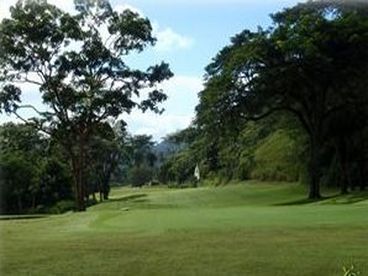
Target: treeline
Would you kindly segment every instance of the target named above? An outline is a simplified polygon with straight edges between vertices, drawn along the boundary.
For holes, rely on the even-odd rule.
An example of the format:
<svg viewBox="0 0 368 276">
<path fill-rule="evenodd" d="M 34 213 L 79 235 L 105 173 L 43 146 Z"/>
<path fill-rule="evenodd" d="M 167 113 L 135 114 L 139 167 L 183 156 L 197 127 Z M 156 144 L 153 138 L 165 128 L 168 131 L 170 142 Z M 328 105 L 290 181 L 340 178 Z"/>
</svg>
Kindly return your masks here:
<svg viewBox="0 0 368 276">
<path fill-rule="evenodd" d="M 68 157 L 61 146 L 51 137 L 44 134 L 31 125 L 7 123 L 0 126 L 0 187 L 1 203 L 0 207 L 1 213 L 58 213 L 75 209 L 72 166 Z M 159 165 L 163 162 L 167 152 L 157 151 L 151 135 L 131 135 L 126 131 L 123 123 L 119 122 L 112 128 L 108 124 L 102 125 L 95 132 L 86 150 L 86 167 L 84 171 L 86 189 L 85 200 L 88 206 L 108 199 L 111 185 L 124 185 L 141 186 L 147 184 L 157 184 L 157 177 Z"/>
<path fill-rule="evenodd" d="M 194 126 L 169 136 L 168 139 L 186 146 L 179 152 L 169 157 L 160 169 L 160 180 L 166 183 L 174 182 L 179 184 L 189 184 L 195 180 L 193 174 L 196 166 L 200 167 L 200 175 L 202 180 L 216 184 L 223 184 L 233 180 L 244 180 L 251 179 L 281 181 L 297 181 L 305 177 L 306 137 L 291 118 L 273 116 L 259 122 L 248 122 L 236 137 L 223 134 L 218 136 L 208 135 Z M 290 128 L 290 124 L 294 124 L 296 128 Z"/>
<path fill-rule="evenodd" d="M 164 143 L 171 143 L 173 151 L 168 154 L 158 152 L 150 136 L 132 137 L 126 133 L 124 122 L 116 126 L 110 125 L 123 114 L 131 112 L 133 108 L 161 113 L 159 106 L 167 97 L 156 85 L 173 75 L 167 63 L 152 65 L 145 70 L 132 69 L 124 63 L 124 58 L 132 51 L 141 52 L 145 47 L 156 43 L 149 20 L 132 11 L 116 12 L 107 1 L 76 1 L 76 14 L 69 14 L 46 2 L 21 1 L 12 8 L 11 17 L 0 22 L 0 112 L 15 115 L 26 124 L 18 125 L 9 124 L 1 126 L 1 209 L 7 212 L 23 212 L 27 210 L 41 210 L 73 197 L 76 211 L 84 211 L 97 192 L 101 201 L 108 198 L 110 182 L 129 183 L 139 186 L 149 182 L 176 183 L 193 182 L 194 167 L 199 166 L 202 179 L 224 181 L 251 178 L 308 182 L 310 199 L 321 198 L 320 184 L 340 186 L 342 194 L 357 187 L 363 189 L 367 186 L 368 156 L 367 134 L 368 126 L 368 4 L 361 1 L 310 1 L 271 15 L 273 24 L 268 29 L 245 30 L 232 38 L 231 43 L 220 51 L 206 68 L 204 90 L 199 93 L 200 102 L 196 109 L 196 118 L 190 127 L 166 138 Z M 21 84 L 37 85 L 46 111 L 39 110 L 28 103 L 23 103 Z M 99 25 L 106 27 L 111 36 L 111 42 L 103 43 Z M 23 118 L 21 111 L 26 109 L 36 113 L 36 118 Z M 67 48 L 70 43 L 82 46 L 78 49 Z M 150 89 L 145 98 L 140 97 L 143 89 Z"/>
<path fill-rule="evenodd" d="M 68 158 L 61 146 L 56 140 L 49 136 L 45 135 L 32 125 L 7 123 L 0 126 L 0 177 L 1 213 L 40 213 L 45 212 L 58 213 L 75 209 L 73 182 L 73 176 Z M 119 142 L 112 129 L 104 126 L 104 136 L 94 135 L 88 150 L 88 165 L 85 170 L 85 176 L 88 180 L 86 186 L 86 200 L 90 204 L 96 202 L 95 193 L 100 193 L 100 200 L 108 198 L 110 178 L 120 156 Z M 94 196 L 89 200 L 90 195 Z"/>
<path fill-rule="evenodd" d="M 1 213 L 21 213 L 30 209 L 41 212 L 45 211 L 45 209 L 54 205 L 59 201 L 72 199 L 71 180 L 71 176 L 66 163 L 58 147 L 54 145 L 44 137 L 38 134 L 33 127 L 24 125 L 16 125 L 11 122 L 0 127 L 0 177 Z"/>
<path fill-rule="evenodd" d="M 205 87 L 200 93 L 200 102 L 196 109 L 196 117 L 191 127 L 177 134 L 175 138 L 188 143 L 187 148 L 171 158 L 163 167 L 163 174 L 168 180 L 183 182 L 190 180 L 195 167 L 198 163 L 204 178 L 226 180 L 251 178 L 277 180 L 302 180 L 309 184 L 309 198 L 321 198 L 320 183 L 340 187 L 343 194 L 357 187 L 364 189 L 367 185 L 368 159 L 368 90 L 368 4 L 363 2 L 337 1 L 310 1 L 271 15 L 273 23 L 268 29 L 259 28 L 255 31 L 245 30 L 231 39 L 231 44 L 223 48 L 206 68 Z"/>
</svg>

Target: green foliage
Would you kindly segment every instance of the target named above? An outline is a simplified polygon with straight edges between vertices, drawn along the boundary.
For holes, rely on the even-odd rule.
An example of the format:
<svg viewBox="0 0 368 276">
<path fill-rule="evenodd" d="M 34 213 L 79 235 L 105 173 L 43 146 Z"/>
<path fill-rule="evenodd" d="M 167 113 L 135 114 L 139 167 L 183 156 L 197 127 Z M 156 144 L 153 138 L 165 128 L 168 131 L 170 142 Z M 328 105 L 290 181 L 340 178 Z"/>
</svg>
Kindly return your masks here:
<svg viewBox="0 0 368 276">
<path fill-rule="evenodd" d="M 298 181 L 301 168 L 304 165 L 300 159 L 300 145 L 298 146 L 298 141 L 293 140 L 286 130 L 277 130 L 269 136 L 259 145 L 255 151 L 254 158 L 255 167 L 252 173 L 252 178 L 262 180 L 290 181 L 293 182 Z"/>
<path fill-rule="evenodd" d="M 196 109 L 197 113 L 195 122 L 209 145 L 216 145 L 216 166 L 210 168 L 226 178 L 233 178 L 241 146 L 239 136 L 244 128 L 244 124 L 250 121 L 259 121 L 273 114 L 278 115 L 286 112 L 298 120 L 308 138 L 309 156 L 305 159 L 308 164 L 309 198 L 320 198 L 320 180 L 328 166 L 325 151 L 333 142 L 341 172 L 343 192 L 347 191 L 349 168 L 347 153 L 353 149 L 347 140 L 356 139 L 356 133 L 367 126 L 368 95 L 367 90 L 368 39 L 366 35 L 368 23 L 368 6 L 365 2 L 358 5 L 345 1 L 310 1 L 286 9 L 272 15 L 273 25 L 267 29 L 260 28 L 256 31 L 245 30 L 233 37 L 230 44 L 222 49 L 206 68 L 206 79 L 205 88 L 200 94 L 200 102 Z M 259 172 L 261 166 L 268 162 L 267 158 L 275 159 L 278 146 L 271 140 L 257 152 L 258 161 L 247 158 L 241 162 L 247 167 L 237 174 L 243 177 L 248 174 L 253 162 L 260 162 L 255 174 L 261 177 L 286 178 L 284 164 L 271 168 L 262 168 L 263 172 Z M 264 156 L 264 151 L 271 151 L 272 144 L 274 144 L 273 156 L 268 157 Z M 296 178 L 295 169 L 290 169 L 291 179 Z M 362 171 L 366 169 L 367 161 L 364 165 L 359 165 Z M 223 147 L 224 141 L 232 145 Z M 287 155 L 283 159 L 291 159 Z"/>
<path fill-rule="evenodd" d="M 90 144 L 93 134 L 100 125 L 106 123 L 124 113 L 128 113 L 135 107 L 143 111 L 150 110 L 160 114 L 163 110 L 158 107 L 167 97 L 162 90 L 157 88 L 157 84 L 169 78 L 173 75 L 166 63 L 149 66 L 146 70 L 131 69 L 124 60 L 129 53 L 141 53 L 147 46 L 154 45 L 156 40 L 152 35 L 152 27 L 149 20 L 130 10 L 125 10 L 121 13 L 114 11 L 108 0 L 75 1 L 76 14 L 69 14 L 44 1 L 27 0 L 18 2 L 11 10 L 11 18 L 3 20 L 0 24 L 0 80 L 0 112 L 14 113 L 21 118 L 19 110 L 30 109 L 37 113 L 37 118 L 22 118 L 25 121 L 33 123 L 37 129 L 49 133 L 64 149 L 71 164 L 76 196 L 77 210 L 81 211 L 85 210 L 87 164 L 86 149 Z M 37 86 L 47 110 L 41 111 L 31 105 L 21 102 L 21 90 L 18 83 L 30 83 Z M 140 91 L 145 88 L 149 90 L 146 97 L 142 99 Z M 109 35 L 109 40 L 102 37 L 103 31 Z M 75 47 L 69 47 L 72 43 Z"/>
<path fill-rule="evenodd" d="M 0 126 L 0 168 L 1 172 L 0 177 L 1 213 L 13 213 L 38 212 L 56 203 L 57 201 L 71 198 L 71 177 L 70 172 L 64 160 L 57 147 L 52 146 L 52 140 L 43 136 L 32 127 L 22 124 L 14 124 L 11 123 Z"/>
<path fill-rule="evenodd" d="M 1 176 L 2 181 L 1 182 L 1 212 L 3 213 L 16 211 L 20 213 L 29 208 L 31 199 L 30 198 L 30 191 L 38 188 L 35 187 L 38 183 L 35 178 L 37 177 L 36 173 L 37 167 L 31 161 L 26 159 L 24 155 L 16 152 L 10 155 L 2 155 L 0 163 L 2 175 Z"/>
<path fill-rule="evenodd" d="M 63 200 L 58 202 L 47 210 L 48 213 L 55 214 L 61 214 L 66 212 L 75 210 L 75 202 L 72 200 Z"/>
<path fill-rule="evenodd" d="M 120 185 L 126 185 L 141 186 L 147 184 L 152 181 L 157 179 L 158 175 L 158 163 L 157 165 L 158 158 L 154 149 L 155 145 L 152 135 L 130 135 L 125 132 L 125 135 L 120 137 L 119 147 L 120 155 L 115 174 L 113 176 Z"/>
<path fill-rule="evenodd" d="M 206 142 L 210 143 L 213 138 L 199 135 L 187 146 L 173 156 L 162 165 L 160 170 L 161 182 L 171 181 L 182 183 L 190 180 L 193 175 L 195 165 L 198 163 L 201 171 L 202 180 L 207 180 L 211 183 L 223 184 L 233 180 L 244 180 L 253 178 L 264 180 L 278 180 L 295 181 L 299 179 L 299 175 L 305 166 L 304 155 L 308 145 L 305 140 L 305 136 L 296 121 L 292 117 L 284 115 L 273 116 L 263 120 L 255 122 L 247 122 L 237 137 L 224 137 L 219 139 L 216 144 L 211 147 Z M 213 164 L 215 159 L 217 163 L 215 167 Z"/>
<path fill-rule="evenodd" d="M 145 166 L 133 166 L 129 171 L 128 177 L 129 183 L 133 186 L 137 186 L 139 187 L 149 183 L 153 178 L 153 172 L 152 168 Z"/>
<path fill-rule="evenodd" d="M 181 184 L 192 179 L 194 171 L 196 164 L 196 158 L 189 149 L 180 152 L 169 158 L 160 168 L 159 176 L 159 180 L 163 183 L 172 182 L 176 182 L 177 184 Z"/>
</svg>

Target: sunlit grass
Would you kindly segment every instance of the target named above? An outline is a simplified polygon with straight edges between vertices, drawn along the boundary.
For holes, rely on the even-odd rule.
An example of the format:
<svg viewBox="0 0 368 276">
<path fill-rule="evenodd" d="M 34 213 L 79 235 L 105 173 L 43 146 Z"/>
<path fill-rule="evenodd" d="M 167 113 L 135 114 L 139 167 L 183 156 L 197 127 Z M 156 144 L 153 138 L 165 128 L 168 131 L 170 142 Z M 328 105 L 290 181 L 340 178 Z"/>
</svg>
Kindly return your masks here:
<svg viewBox="0 0 368 276">
<path fill-rule="evenodd" d="M 294 184 L 263 184 L 253 182 L 216 188 L 178 189 L 150 188 L 134 189 L 126 188 L 113 190 L 110 201 L 92 207 L 85 213 L 72 213 L 44 218 L 10 220 L 0 221 L 1 231 L 1 255 L 2 275 L 141 275 L 343 275 L 342 267 L 353 263 L 363 274 L 368 272 L 368 238 L 368 201 L 364 194 L 354 201 L 354 195 L 346 197 L 332 197 L 320 202 L 306 203 L 304 187 Z"/>
</svg>

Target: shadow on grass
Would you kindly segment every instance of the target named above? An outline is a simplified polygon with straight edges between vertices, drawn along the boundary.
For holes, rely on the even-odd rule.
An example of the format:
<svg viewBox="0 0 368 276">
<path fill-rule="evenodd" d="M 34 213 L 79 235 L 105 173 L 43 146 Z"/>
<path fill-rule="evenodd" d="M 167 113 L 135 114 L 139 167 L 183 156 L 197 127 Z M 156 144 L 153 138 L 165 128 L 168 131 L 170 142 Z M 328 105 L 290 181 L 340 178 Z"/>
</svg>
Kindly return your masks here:
<svg viewBox="0 0 368 276">
<path fill-rule="evenodd" d="M 328 201 L 324 202 L 324 204 L 352 204 L 368 200 L 368 192 L 366 191 L 362 191 L 364 192 L 353 192 L 349 194 L 343 195 L 339 195 Z"/>
<path fill-rule="evenodd" d="M 110 199 L 107 201 L 105 202 L 144 202 L 148 200 L 143 198 L 147 197 L 147 194 L 134 194 L 132 195 L 125 196 L 123 197 Z"/>
<path fill-rule="evenodd" d="M 337 197 L 340 195 L 334 195 L 332 196 L 323 197 L 316 199 L 312 199 L 306 198 L 292 201 L 288 202 L 277 203 L 272 206 L 286 206 L 303 205 L 310 204 L 320 202 L 324 202 L 324 201 L 332 199 Z"/>
<path fill-rule="evenodd" d="M 0 216 L 0 220 L 18 220 L 31 219 L 35 219 L 46 218 L 49 216 L 45 215 L 3 215 L 5 216 Z"/>
<path fill-rule="evenodd" d="M 177 206 L 172 204 L 158 203 L 152 203 L 147 197 L 148 195 L 144 193 L 140 193 L 142 194 L 137 194 L 129 195 L 122 197 L 110 199 L 101 203 L 105 203 L 114 202 L 126 203 L 122 205 L 128 209 L 122 208 L 127 211 L 131 207 L 142 209 L 160 209 L 165 208 L 163 209 L 170 208 L 177 208 Z"/>
<path fill-rule="evenodd" d="M 352 204 L 368 200 L 368 191 L 363 191 L 365 192 L 355 192 L 348 194 L 344 195 L 338 194 L 335 195 L 322 197 L 318 199 L 310 199 L 306 198 L 292 201 L 288 202 L 284 202 L 275 204 L 272 206 L 288 206 L 303 205 L 315 203 L 326 204 Z"/>
</svg>

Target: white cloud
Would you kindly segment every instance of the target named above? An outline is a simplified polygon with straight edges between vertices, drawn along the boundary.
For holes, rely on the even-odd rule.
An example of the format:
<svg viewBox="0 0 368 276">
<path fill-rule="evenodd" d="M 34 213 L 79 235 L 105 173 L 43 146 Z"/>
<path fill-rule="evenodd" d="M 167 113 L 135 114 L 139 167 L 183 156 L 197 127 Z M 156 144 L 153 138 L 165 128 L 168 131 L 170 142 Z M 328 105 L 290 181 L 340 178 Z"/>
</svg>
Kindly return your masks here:
<svg viewBox="0 0 368 276">
<path fill-rule="evenodd" d="M 68 12 L 72 12 L 75 11 L 74 6 L 74 1 L 72 0 L 61 0 L 63 1 L 57 0 L 48 0 L 48 4 L 49 3 L 56 6 L 64 11 Z"/>
<path fill-rule="evenodd" d="M 202 79 L 200 77 L 192 76 L 178 75 L 160 85 L 160 86 L 169 97 L 167 101 L 162 105 L 166 110 L 162 115 L 158 115 L 151 112 L 142 113 L 136 109 L 129 115 L 123 115 L 122 117 L 128 124 L 128 130 L 134 134 L 148 134 L 153 136 L 155 140 L 159 141 L 163 137 L 178 130 L 188 127 L 195 115 L 194 108 L 198 103 L 198 92 L 203 89 Z"/>
<path fill-rule="evenodd" d="M 191 91 L 197 93 L 203 89 L 203 85 L 202 80 L 200 77 L 188 76 L 182 75 L 178 75 L 164 82 L 161 86 L 161 88 L 165 90 L 174 91 L 178 89 L 182 90 Z"/>
<path fill-rule="evenodd" d="M 9 0 L 7 1 L 1 1 L 0 4 L 0 21 L 4 18 L 11 16 L 9 10 L 10 6 L 16 5 L 14 4 L 18 1 L 16 0 Z"/>
<path fill-rule="evenodd" d="M 211 6 L 216 5 L 221 5 L 242 4 L 247 5 L 252 4 L 263 5 L 275 3 L 284 3 L 288 4 L 289 3 L 304 2 L 307 0 L 299 0 L 301 1 L 293 0 L 265 0 L 261 1 L 257 0 L 174 0 L 176 1 L 170 0 L 155 0 L 155 4 L 158 5 L 168 5 L 172 6 L 177 5 L 197 5 L 195 6 L 202 5 L 207 5 Z M 138 1 L 142 4 L 147 4 L 151 2 L 153 0 L 140 0 Z"/>
<path fill-rule="evenodd" d="M 194 43 L 194 40 L 190 37 L 183 35 L 180 34 L 176 32 L 169 27 L 165 27 L 165 28 L 160 27 L 158 23 L 154 23 L 153 26 L 153 33 L 156 38 L 157 38 L 157 42 L 154 48 L 158 51 L 169 51 L 179 49 L 187 49 L 192 47 Z"/>
<path fill-rule="evenodd" d="M 128 124 L 128 129 L 135 135 L 139 134 L 143 134 L 152 135 L 155 140 L 158 141 L 162 138 L 168 134 L 187 127 L 193 119 L 193 115 L 181 115 L 167 114 L 159 115 L 150 113 L 142 113 L 138 111 L 134 111 L 126 120 Z"/>
</svg>

